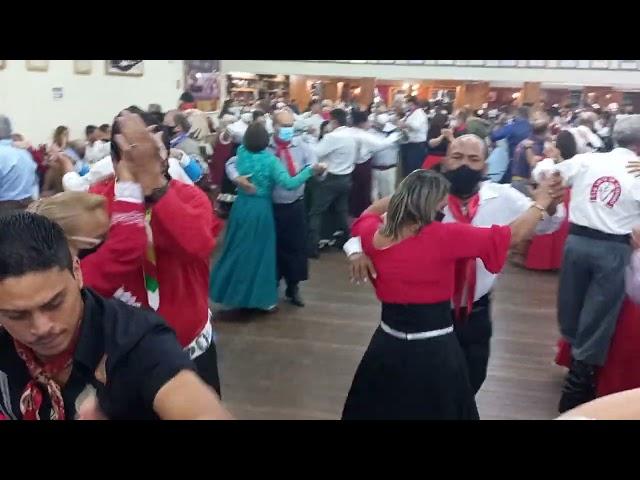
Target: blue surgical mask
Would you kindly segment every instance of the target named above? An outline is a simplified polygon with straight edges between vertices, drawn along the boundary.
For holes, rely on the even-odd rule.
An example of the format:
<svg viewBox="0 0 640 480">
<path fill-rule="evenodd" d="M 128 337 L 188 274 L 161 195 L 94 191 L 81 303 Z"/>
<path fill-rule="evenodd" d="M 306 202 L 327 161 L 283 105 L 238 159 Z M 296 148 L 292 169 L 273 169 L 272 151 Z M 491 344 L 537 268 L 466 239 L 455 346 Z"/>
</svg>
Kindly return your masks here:
<svg viewBox="0 0 640 480">
<path fill-rule="evenodd" d="M 278 136 L 282 141 L 289 142 L 293 138 L 294 134 L 294 128 L 292 127 L 280 127 L 279 129 Z"/>
</svg>

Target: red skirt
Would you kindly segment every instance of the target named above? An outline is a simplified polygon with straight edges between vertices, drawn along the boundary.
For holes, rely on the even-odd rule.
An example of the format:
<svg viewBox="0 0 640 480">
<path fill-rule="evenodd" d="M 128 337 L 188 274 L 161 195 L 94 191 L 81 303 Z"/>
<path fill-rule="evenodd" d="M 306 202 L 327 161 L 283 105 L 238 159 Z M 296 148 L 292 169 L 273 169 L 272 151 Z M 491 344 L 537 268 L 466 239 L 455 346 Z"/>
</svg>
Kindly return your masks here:
<svg viewBox="0 0 640 480">
<path fill-rule="evenodd" d="M 568 235 L 569 227 L 568 213 L 570 197 L 570 192 L 568 189 L 563 202 L 567 212 L 567 216 L 562 225 L 558 230 L 552 233 L 544 235 L 537 235 L 531 240 L 529 248 L 527 252 L 525 263 L 525 268 L 535 270 L 559 270 L 561 266 L 565 241 Z"/>
<path fill-rule="evenodd" d="M 597 396 L 602 396 L 640 387 L 640 306 L 626 297 L 618 319 L 616 330 L 612 339 L 606 363 L 598 372 Z M 558 343 L 558 350 L 555 361 L 559 366 L 569 367 L 571 359 L 571 346 L 562 338 Z"/>
<path fill-rule="evenodd" d="M 424 169 L 430 169 L 437 165 L 441 162 L 444 157 L 445 156 L 435 155 L 427 155 L 425 158 L 421 168 Z"/>
</svg>

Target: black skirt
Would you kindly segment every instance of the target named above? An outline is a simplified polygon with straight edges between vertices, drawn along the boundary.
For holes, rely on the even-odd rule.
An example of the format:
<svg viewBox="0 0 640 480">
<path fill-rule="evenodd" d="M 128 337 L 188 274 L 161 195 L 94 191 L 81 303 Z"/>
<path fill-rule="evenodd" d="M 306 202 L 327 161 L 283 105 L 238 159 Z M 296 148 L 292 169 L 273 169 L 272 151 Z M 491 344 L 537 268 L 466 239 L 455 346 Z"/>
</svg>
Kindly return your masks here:
<svg viewBox="0 0 640 480">
<path fill-rule="evenodd" d="M 375 332 L 357 370 L 343 410 L 342 419 L 437 420 L 475 420 L 479 419 L 473 391 L 470 384 L 464 356 L 454 332 L 435 337 L 415 340 L 399 339 L 387 333 L 379 326 Z M 406 333 L 412 333 L 443 329 L 452 325 L 450 302 L 445 302 L 437 304 L 414 305 L 382 304 L 382 321 L 395 330 Z"/>
</svg>

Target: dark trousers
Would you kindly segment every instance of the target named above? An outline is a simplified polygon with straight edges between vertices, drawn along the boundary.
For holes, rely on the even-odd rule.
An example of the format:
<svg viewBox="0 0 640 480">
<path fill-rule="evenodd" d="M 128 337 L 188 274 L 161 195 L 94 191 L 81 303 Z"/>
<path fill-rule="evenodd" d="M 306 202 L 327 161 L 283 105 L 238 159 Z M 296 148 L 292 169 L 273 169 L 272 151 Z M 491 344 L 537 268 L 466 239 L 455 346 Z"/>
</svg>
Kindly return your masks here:
<svg viewBox="0 0 640 480">
<path fill-rule="evenodd" d="M 349 212 L 352 217 L 356 218 L 360 216 L 371 204 L 372 172 L 371 163 L 371 158 L 365 162 L 355 165 L 354 171 L 352 173 L 352 185 L 349 202 Z"/>
<path fill-rule="evenodd" d="M 307 225 L 304 198 L 289 204 L 273 204 L 276 235 L 277 279 L 285 279 L 287 285 L 293 285 L 308 279 L 308 260 L 306 244 L 307 238 Z"/>
<path fill-rule="evenodd" d="M 570 234 L 566 240 L 563 261 L 560 274 L 558 298 L 558 320 L 562 336 L 572 347 L 572 358 L 593 366 L 603 366 L 606 360 L 610 343 L 615 330 L 619 314 L 625 295 L 625 268 L 628 264 L 631 252 L 631 248 L 629 244 Z"/>
<path fill-rule="evenodd" d="M 460 345 L 463 351 L 467 365 L 469 378 L 472 389 L 475 395 L 479 391 L 486 378 L 489 358 L 490 354 L 490 342 L 492 334 L 492 328 L 490 308 L 490 296 L 488 294 L 474 302 L 471 314 L 466 318 L 454 321 L 454 329 Z M 461 313 L 465 313 L 466 309 L 462 309 Z M 452 313 L 455 319 L 455 312 Z"/>
<path fill-rule="evenodd" d="M 349 230 L 348 223 L 348 211 L 349 195 L 351 187 L 351 174 L 339 175 L 327 174 L 326 178 L 318 184 L 313 196 L 309 217 L 308 250 L 313 253 L 317 251 L 320 238 L 320 231 L 322 224 L 323 215 L 329 208 L 333 206 L 336 212 L 337 227 L 346 234 Z"/>
<path fill-rule="evenodd" d="M 217 353 L 215 341 L 212 341 L 210 347 L 203 353 L 193 360 L 195 365 L 196 365 L 197 371 L 202 380 L 209 385 L 221 396 L 221 390 L 218 370 Z"/>
<path fill-rule="evenodd" d="M 402 144 L 400 149 L 402 170 L 401 174 L 403 179 L 405 177 L 415 170 L 421 168 L 426 155 L 426 142 L 418 142 L 414 143 L 410 143 Z"/>
</svg>

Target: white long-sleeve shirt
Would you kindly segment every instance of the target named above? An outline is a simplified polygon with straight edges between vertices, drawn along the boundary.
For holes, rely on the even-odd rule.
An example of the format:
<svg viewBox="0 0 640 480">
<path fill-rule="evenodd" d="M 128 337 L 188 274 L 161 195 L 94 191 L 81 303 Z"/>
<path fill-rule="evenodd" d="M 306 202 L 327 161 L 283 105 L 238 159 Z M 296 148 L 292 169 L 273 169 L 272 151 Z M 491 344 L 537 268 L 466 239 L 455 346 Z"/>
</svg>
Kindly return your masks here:
<svg viewBox="0 0 640 480">
<path fill-rule="evenodd" d="M 370 159 L 375 153 L 390 147 L 395 144 L 400 140 L 401 136 L 400 132 L 396 132 L 392 133 L 388 136 L 381 135 L 379 136 L 369 131 L 353 127 L 351 130 L 359 145 L 359 153 L 355 163 L 363 163 Z"/>
<path fill-rule="evenodd" d="M 354 134 L 349 127 L 344 126 L 337 128 L 323 137 L 319 142 L 315 143 L 313 138 L 309 136 L 304 137 L 311 142 L 310 143 L 312 149 L 319 161 L 327 164 L 327 172 L 334 175 L 347 175 L 353 172 L 358 155 L 358 145 Z"/>
<path fill-rule="evenodd" d="M 557 164 L 551 159 L 546 159 L 538 163 L 532 173 L 532 178 L 539 183 L 542 176 L 555 171 L 559 172 L 571 190 L 571 199 L 569 211 L 569 219 L 572 223 L 610 234 L 623 235 L 631 233 L 633 227 L 640 225 L 640 181 L 626 170 L 629 161 L 637 161 L 638 157 L 630 150 L 623 148 L 617 148 L 610 152 L 581 154 Z"/>
<path fill-rule="evenodd" d="M 424 111 L 420 108 L 416 108 L 405 120 L 407 135 L 407 139 L 408 143 L 417 143 L 426 142 L 428 129 L 428 118 Z"/>
<path fill-rule="evenodd" d="M 472 225 L 483 227 L 489 227 L 493 225 L 509 225 L 523 213 L 531 207 L 534 202 L 523 194 L 509 185 L 485 182 L 481 186 L 479 193 L 479 203 L 477 212 L 472 221 Z M 497 278 L 497 274 L 493 274 L 486 270 L 481 259 L 476 259 L 476 288 L 474 302 L 491 291 Z M 551 216 L 545 215 L 545 219 L 538 224 L 535 233 L 539 235 L 554 232 L 559 228 L 566 217 L 565 205 L 559 205 L 555 214 Z M 362 252 L 360 237 L 353 237 L 344 246 L 344 250 L 347 256 Z M 448 207 L 445 206 L 443 223 L 456 222 Z"/>
</svg>

